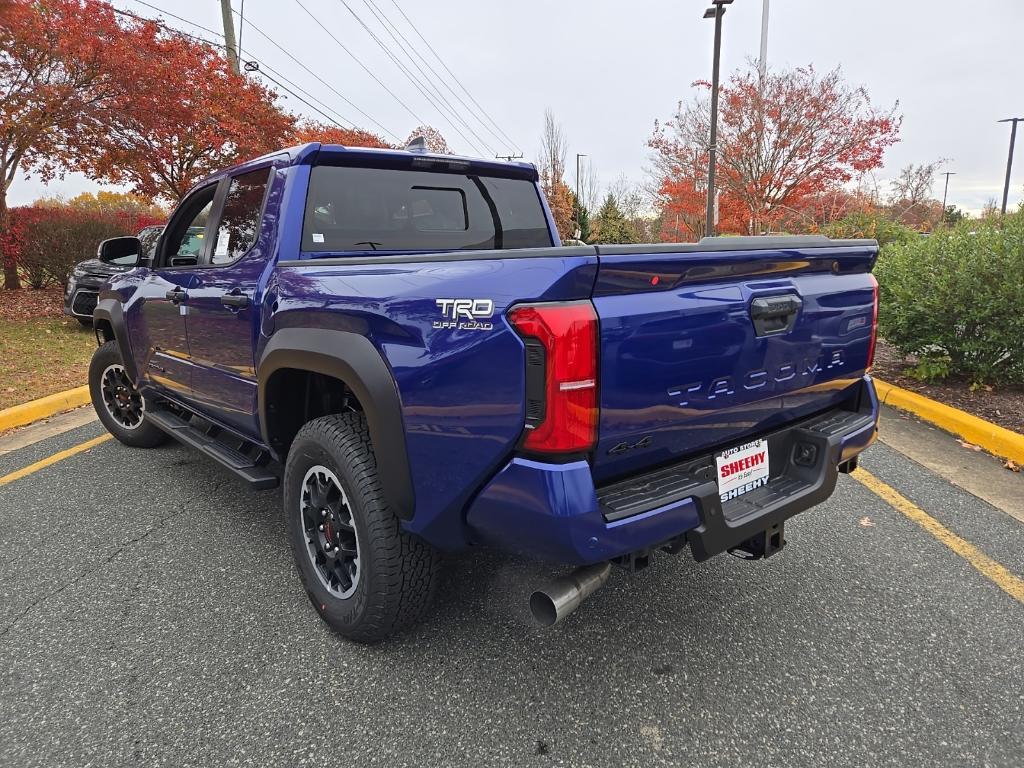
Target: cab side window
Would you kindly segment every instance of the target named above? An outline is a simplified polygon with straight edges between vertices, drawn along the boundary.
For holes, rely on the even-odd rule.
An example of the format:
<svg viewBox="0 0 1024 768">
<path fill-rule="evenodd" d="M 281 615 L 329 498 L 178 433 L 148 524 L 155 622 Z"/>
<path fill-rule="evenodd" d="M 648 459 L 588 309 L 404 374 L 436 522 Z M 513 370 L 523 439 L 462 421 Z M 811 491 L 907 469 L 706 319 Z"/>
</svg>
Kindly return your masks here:
<svg viewBox="0 0 1024 768">
<path fill-rule="evenodd" d="M 205 240 L 205 228 L 211 212 L 217 185 L 212 185 L 196 192 L 182 203 L 169 225 L 163 248 L 163 266 L 170 267 L 195 266 L 201 257 Z"/>
<path fill-rule="evenodd" d="M 269 169 L 263 168 L 232 177 L 225 197 L 219 224 L 215 233 L 210 259 L 211 264 L 229 264 L 241 258 L 256 243 L 262 218 L 263 203 L 269 176 Z"/>
</svg>

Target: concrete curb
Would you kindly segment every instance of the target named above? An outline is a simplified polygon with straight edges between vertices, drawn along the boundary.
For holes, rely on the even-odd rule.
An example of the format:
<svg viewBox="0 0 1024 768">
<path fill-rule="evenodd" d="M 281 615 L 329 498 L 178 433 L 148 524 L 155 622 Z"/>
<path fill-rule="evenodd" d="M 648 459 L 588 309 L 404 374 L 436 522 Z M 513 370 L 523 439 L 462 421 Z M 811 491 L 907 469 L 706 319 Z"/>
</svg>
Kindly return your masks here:
<svg viewBox="0 0 1024 768">
<path fill-rule="evenodd" d="M 874 380 L 879 398 L 882 403 L 914 414 L 920 418 L 981 447 L 993 455 L 1012 460 L 1018 464 L 1024 465 L 1024 435 L 1002 427 L 914 392 L 889 384 L 876 378 Z"/>
<path fill-rule="evenodd" d="M 78 407 L 89 403 L 91 399 L 88 385 L 61 392 L 9 408 L 0 411 L 0 432 L 31 423 L 54 415 L 63 411 Z"/>
</svg>

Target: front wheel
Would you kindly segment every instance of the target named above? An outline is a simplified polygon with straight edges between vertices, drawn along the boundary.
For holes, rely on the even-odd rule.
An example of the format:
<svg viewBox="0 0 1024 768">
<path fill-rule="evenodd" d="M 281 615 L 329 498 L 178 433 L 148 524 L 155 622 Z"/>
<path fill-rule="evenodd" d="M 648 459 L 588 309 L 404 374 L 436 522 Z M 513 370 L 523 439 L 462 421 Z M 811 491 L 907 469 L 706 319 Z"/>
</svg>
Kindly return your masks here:
<svg viewBox="0 0 1024 768">
<path fill-rule="evenodd" d="M 428 608 L 437 584 L 439 555 L 427 542 L 404 531 L 383 497 L 365 417 L 357 412 L 317 418 L 301 428 L 289 451 L 284 474 L 284 505 L 290 544 L 307 595 L 324 620 L 340 634 L 360 642 L 377 642 L 418 621 Z"/>
<path fill-rule="evenodd" d="M 166 441 L 168 436 L 145 419 L 146 405 L 145 399 L 138 391 L 127 374 L 116 341 L 108 341 L 99 347 L 94 354 L 89 369 L 89 384 L 92 403 L 100 420 L 111 434 L 124 444 L 135 447 L 154 447 Z"/>
</svg>

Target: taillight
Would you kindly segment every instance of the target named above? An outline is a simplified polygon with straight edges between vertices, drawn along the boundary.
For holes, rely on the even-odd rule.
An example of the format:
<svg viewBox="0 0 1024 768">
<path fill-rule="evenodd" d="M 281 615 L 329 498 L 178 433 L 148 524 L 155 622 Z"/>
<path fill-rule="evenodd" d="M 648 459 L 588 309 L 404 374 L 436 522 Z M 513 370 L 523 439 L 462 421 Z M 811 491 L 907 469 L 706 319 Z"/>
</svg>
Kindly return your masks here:
<svg viewBox="0 0 1024 768">
<path fill-rule="evenodd" d="M 516 306 L 508 312 L 509 321 L 523 338 L 526 348 L 527 410 L 523 447 L 528 450 L 549 453 L 578 453 L 590 451 L 596 442 L 597 422 L 597 375 L 598 321 L 593 305 L 588 301 Z"/>
<path fill-rule="evenodd" d="M 874 275 L 869 273 L 870 278 L 873 286 L 873 311 L 869 350 L 868 349 L 867 369 L 869 372 L 873 364 L 877 339 L 879 299 L 879 286 L 877 280 Z"/>
</svg>

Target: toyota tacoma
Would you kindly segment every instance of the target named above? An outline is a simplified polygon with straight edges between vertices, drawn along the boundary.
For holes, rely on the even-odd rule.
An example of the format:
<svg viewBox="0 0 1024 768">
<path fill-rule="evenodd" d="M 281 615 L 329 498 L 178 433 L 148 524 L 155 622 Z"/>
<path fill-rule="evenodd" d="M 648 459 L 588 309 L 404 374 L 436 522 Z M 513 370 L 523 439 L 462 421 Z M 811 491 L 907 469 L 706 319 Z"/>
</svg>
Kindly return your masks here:
<svg viewBox="0 0 1024 768">
<path fill-rule="evenodd" d="M 88 374 L 93 403 L 106 429 L 127 446 L 153 447 L 169 436 L 204 453 L 257 490 L 280 486 L 289 540 L 305 591 L 323 619 L 345 637 L 376 641 L 421 618 L 437 585 L 440 552 L 486 545 L 575 569 L 531 597 L 532 612 L 545 625 L 561 619 L 607 579 L 611 566 L 640 569 L 658 552 L 689 551 L 698 562 L 727 551 L 754 560 L 782 550 L 786 520 L 824 501 L 876 437 L 878 404 L 870 376 L 877 319 L 876 242 L 811 236 L 706 238 L 695 244 L 562 246 L 532 165 L 401 150 L 371 150 L 312 143 L 248 162 L 205 179 L 182 200 L 160 235 L 152 258 L 110 276 L 92 315 L 99 345 Z M 99 258 L 114 265 L 143 251 L 137 238 L 105 240 Z"/>
</svg>

